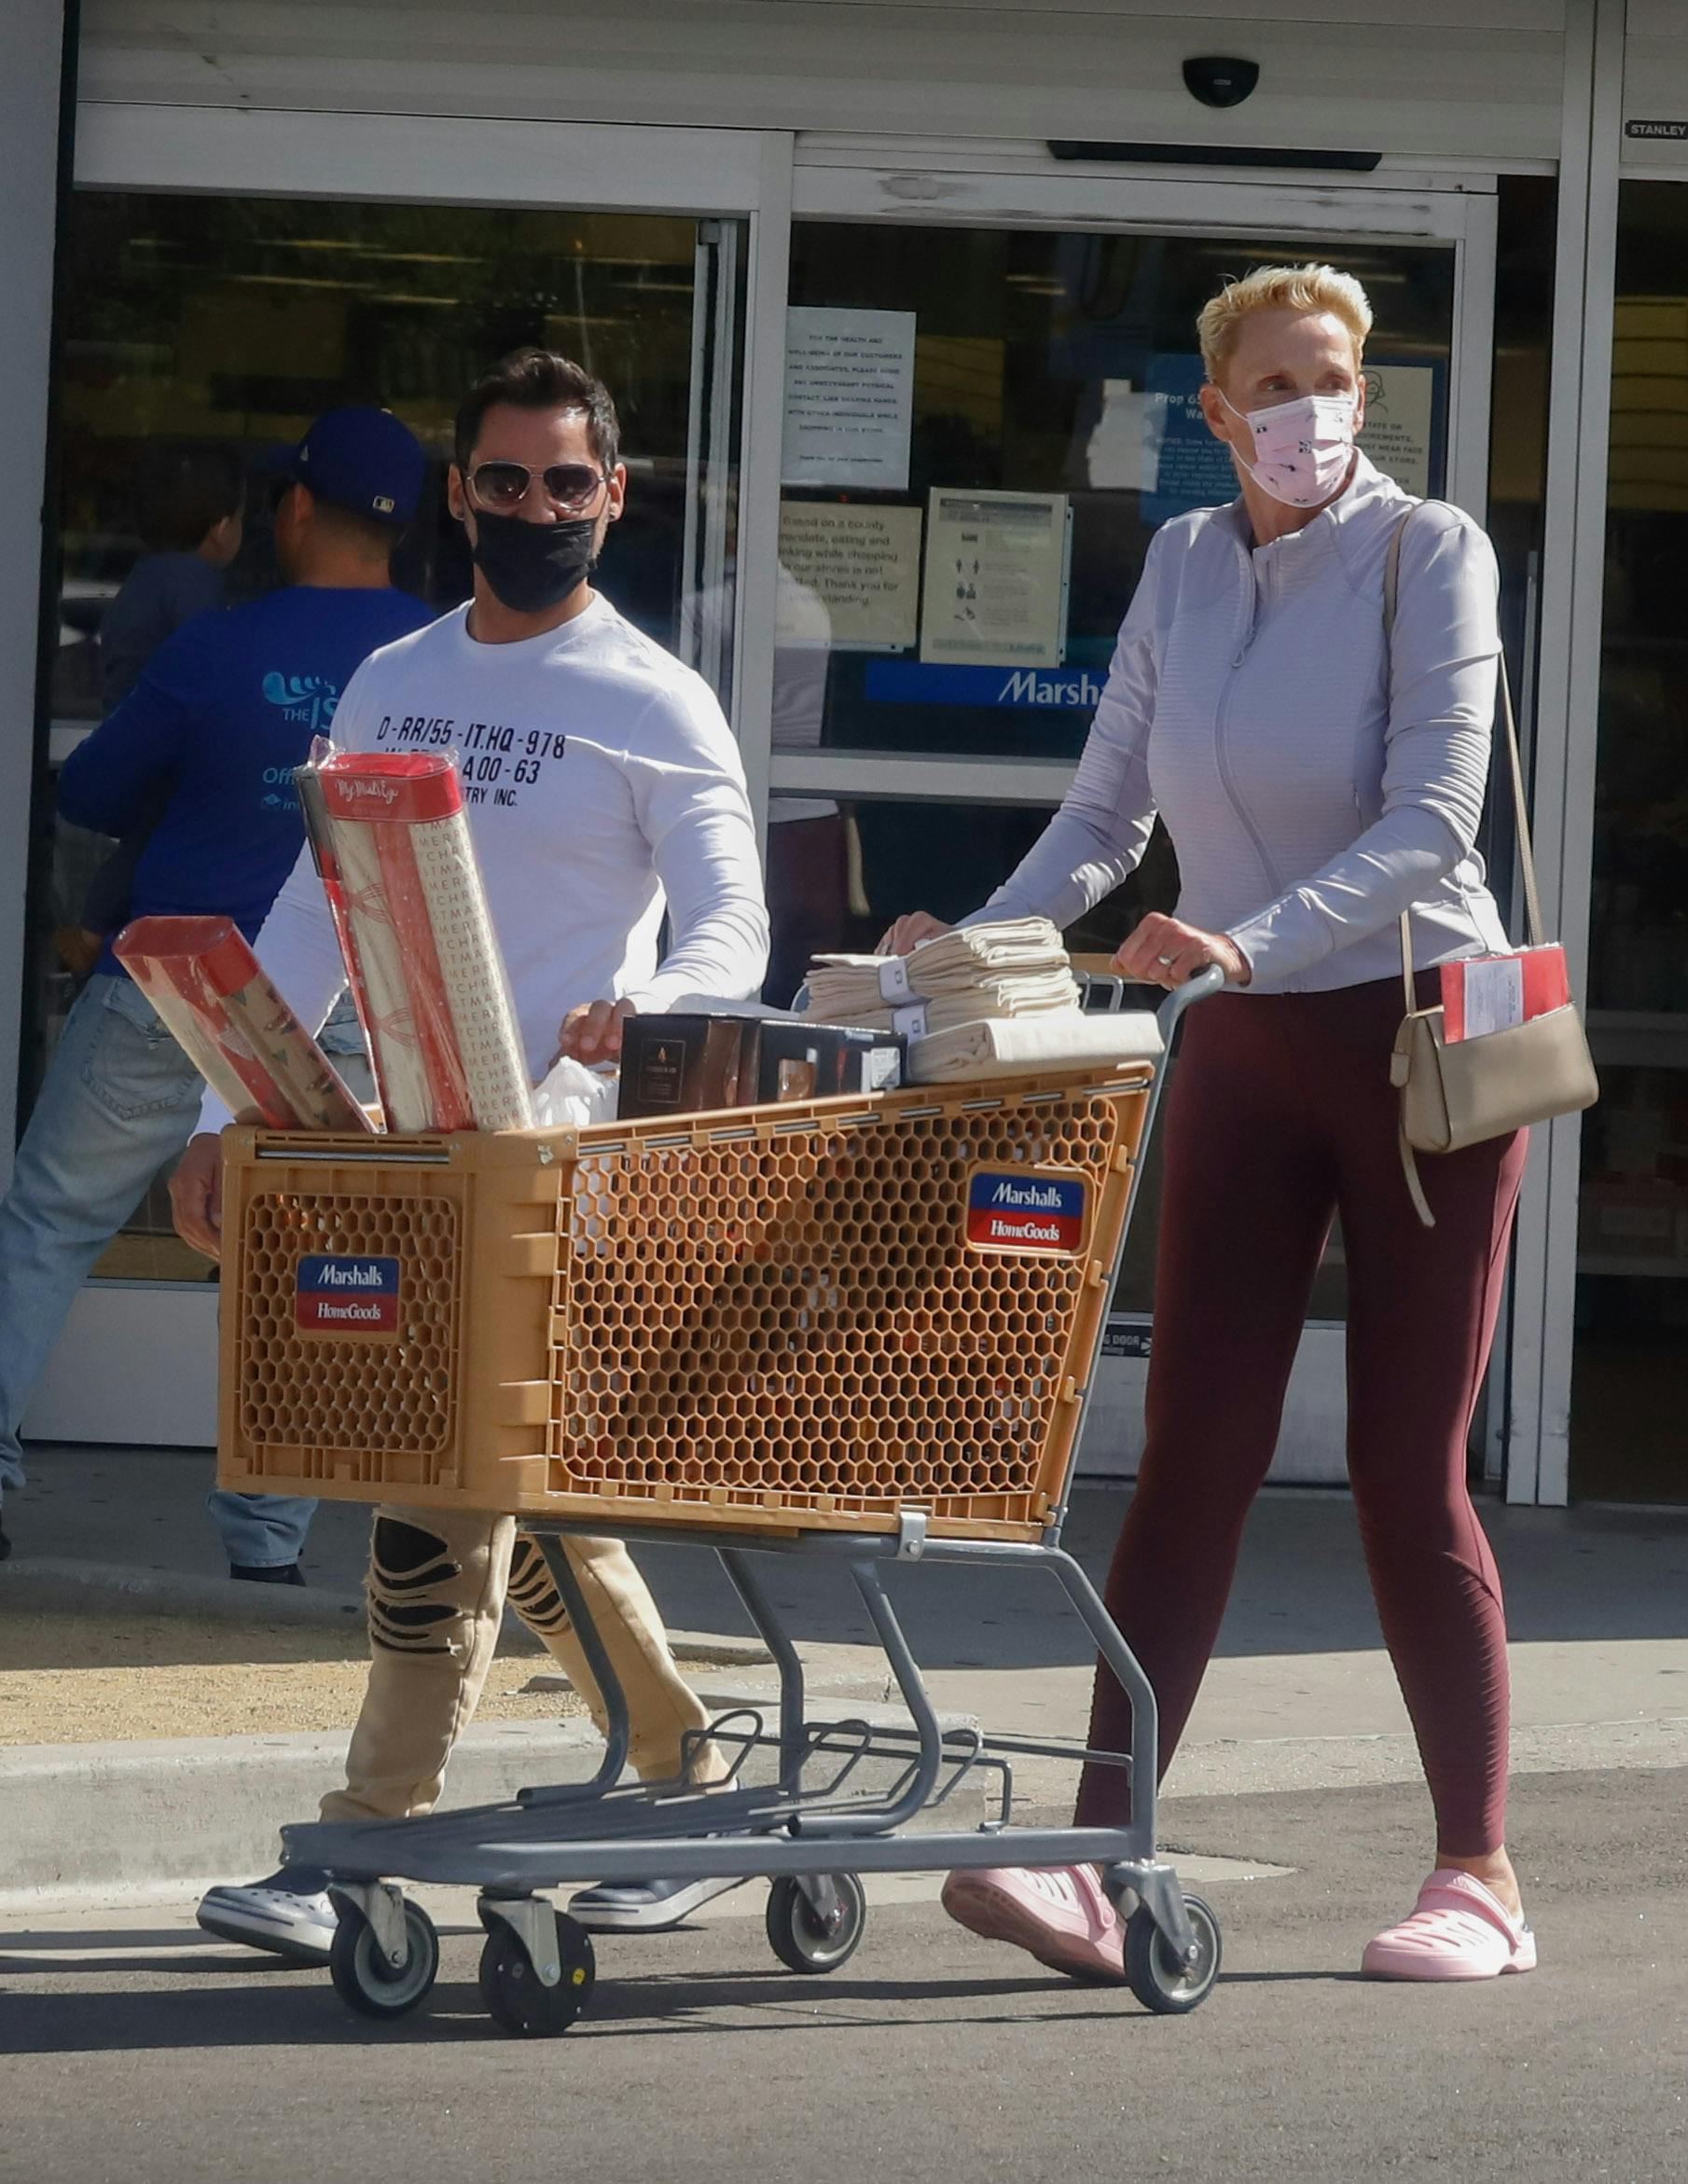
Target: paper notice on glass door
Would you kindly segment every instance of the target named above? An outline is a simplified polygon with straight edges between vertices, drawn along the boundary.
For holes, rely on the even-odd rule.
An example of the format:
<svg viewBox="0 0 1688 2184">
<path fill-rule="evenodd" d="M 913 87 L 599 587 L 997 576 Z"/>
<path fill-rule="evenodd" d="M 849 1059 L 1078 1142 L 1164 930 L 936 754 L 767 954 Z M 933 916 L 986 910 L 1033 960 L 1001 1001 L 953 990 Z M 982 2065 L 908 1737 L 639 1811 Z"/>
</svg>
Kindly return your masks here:
<svg viewBox="0 0 1688 2184">
<path fill-rule="evenodd" d="M 1371 462 L 1409 493 L 1424 498 L 1431 492 L 1431 463 L 1436 373 L 1432 366 L 1386 364 L 1365 366 L 1366 417 L 1359 440 Z"/>
<path fill-rule="evenodd" d="M 782 582 L 776 643 L 784 645 L 823 643 L 834 650 L 903 651 L 915 643 L 920 587 L 921 511 L 917 507 L 785 500 L 782 505 L 779 552 Z M 804 615 L 799 591 L 820 606 Z"/>
<path fill-rule="evenodd" d="M 906 491 L 908 483 L 917 314 L 908 312 L 793 306 L 787 313 L 782 477 L 786 485 L 854 488 L 859 491 Z"/>
<path fill-rule="evenodd" d="M 920 657 L 925 662 L 1052 669 L 1062 662 L 1066 633 L 1070 527 L 1067 495 L 937 490 L 930 495 L 922 590 Z"/>
</svg>

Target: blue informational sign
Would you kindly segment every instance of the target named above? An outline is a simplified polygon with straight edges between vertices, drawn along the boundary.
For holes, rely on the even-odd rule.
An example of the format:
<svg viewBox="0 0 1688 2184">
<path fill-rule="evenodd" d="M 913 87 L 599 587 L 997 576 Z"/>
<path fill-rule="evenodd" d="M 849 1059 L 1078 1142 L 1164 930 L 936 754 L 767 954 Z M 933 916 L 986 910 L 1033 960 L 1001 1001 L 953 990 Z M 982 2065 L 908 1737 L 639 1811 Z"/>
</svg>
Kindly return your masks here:
<svg viewBox="0 0 1688 2184">
<path fill-rule="evenodd" d="M 932 664 L 904 659 L 874 659 L 867 663 L 865 679 L 865 697 L 879 702 L 1015 709 L 1094 711 L 1102 696 L 1106 672 L 1085 668 L 1034 669 Z"/>
<path fill-rule="evenodd" d="M 1145 489 L 1139 504 L 1143 523 L 1155 527 L 1196 508 L 1224 505 L 1238 497 L 1237 475 L 1227 448 L 1213 436 L 1201 411 L 1197 394 L 1207 377 L 1199 354 L 1165 354 L 1150 357 L 1144 385 L 1150 397 L 1144 427 L 1152 441 L 1145 449 Z"/>
</svg>

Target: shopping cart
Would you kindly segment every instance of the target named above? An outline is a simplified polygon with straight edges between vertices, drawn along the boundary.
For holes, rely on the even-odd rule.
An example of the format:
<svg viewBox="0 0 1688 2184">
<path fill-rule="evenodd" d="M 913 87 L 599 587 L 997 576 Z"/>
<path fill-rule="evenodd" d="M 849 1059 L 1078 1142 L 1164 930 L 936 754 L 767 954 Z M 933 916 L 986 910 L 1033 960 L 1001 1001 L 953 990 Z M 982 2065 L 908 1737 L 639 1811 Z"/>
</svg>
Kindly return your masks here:
<svg viewBox="0 0 1688 2184">
<path fill-rule="evenodd" d="M 1124 1972 L 1148 2009 L 1184 2013 L 1207 1997 L 1221 1966 L 1219 1922 L 1155 1853 L 1157 1723 L 1151 1686 L 1081 1567 L 1059 1544 L 1067 1494 L 1139 1169 L 1179 1016 L 1223 982 L 1211 970 L 1164 1001 L 1154 1057 L 1024 1080 L 582 1129 L 396 1141 L 244 1133 L 228 1159 L 220 1480 L 229 1487 L 512 1511 L 534 1536 L 599 1685 L 608 1726 L 602 1761 L 589 1782 L 527 1790 L 508 1803 L 397 1821 L 297 1825 L 284 1830 L 285 1862 L 326 1869 L 339 1914 L 333 1984 L 360 2013 L 396 2019 L 422 2002 L 438 1970 L 437 1934 L 401 1882 L 474 1886 L 485 1931 L 479 1989 L 493 2019 L 519 2035 L 563 2033 L 589 2003 L 596 1971 L 591 1937 L 542 1892 L 591 1882 L 765 1878 L 768 1941 L 792 1971 L 830 1973 L 856 1950 L 867 1918 L 862 1874 L 1094 1862 L 1125 1920 Z M 882 1582 L 888 1565 L 1042 1572 L 1061 1589 L 1131 1700 L 1128 1753 L 943 1726 Z M 677 1779 L 626 1784 L 627 1705 L 562 1542 L 593 1532 L 713 1552 L 779 1668 L 778 1714 L 740 1707 L 691 1740 Z M 801 1659 L 760 1573 L 764 1556 L 842 1566 L 859 1595 L 908 1711 L 906 1728 L 810 1717 Z M 1122 1827 L 1015 1827 L 1012 1768 L 1029 1756 L 1123 1769 L 1132 1815 Z M 989 1818 L 946 1831 L 930 1819 L 969 1777 L 986 1788 Z M 331 1262 L 362 1307 L 351 1328 L 319 1309 Z M 707 1740 L 733 1769 L 731 1786 L 705 1788 L 694 1770 Z"/>
</svg>

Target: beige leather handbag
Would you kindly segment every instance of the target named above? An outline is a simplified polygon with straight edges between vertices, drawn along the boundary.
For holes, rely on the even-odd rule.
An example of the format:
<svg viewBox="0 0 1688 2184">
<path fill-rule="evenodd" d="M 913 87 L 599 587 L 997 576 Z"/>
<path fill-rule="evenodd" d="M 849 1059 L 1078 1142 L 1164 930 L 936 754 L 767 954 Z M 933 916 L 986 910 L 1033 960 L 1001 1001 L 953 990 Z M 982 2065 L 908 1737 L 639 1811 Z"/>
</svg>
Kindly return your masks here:
<svg viewBox="0 0 1688 2184">
<path fill-rule="evenodd" d="M 1414 980 L 1410 911 L 1400 919 L 1405 1011 L 1391 1054 L 1391 1082 L 1400 1092 L 1399 1144 L 1406 1183 L 1422 1223 L 1435 1225 L 1417 1168 L 1416 1153 L 1448 1153 L 1593 1104 L 1599 1089 L 1583 1026 L 1574 1005 L 1564 1005 L 1475 1037 L 1446 1041 L 1442 1006 L 1419 1007 Z M 1532 948 L 1546 946 L 1529 831 L 1521 758 L 1505 661 L 1502 654 L 1498 679 L 1516 818 L 1518 850 Z M 1391 639 L 1396 613 L 1401 549 L 1409 516 L 1399 524 L 1391 546 L 1385 574 L 1385 628 Z"/>
</svg>

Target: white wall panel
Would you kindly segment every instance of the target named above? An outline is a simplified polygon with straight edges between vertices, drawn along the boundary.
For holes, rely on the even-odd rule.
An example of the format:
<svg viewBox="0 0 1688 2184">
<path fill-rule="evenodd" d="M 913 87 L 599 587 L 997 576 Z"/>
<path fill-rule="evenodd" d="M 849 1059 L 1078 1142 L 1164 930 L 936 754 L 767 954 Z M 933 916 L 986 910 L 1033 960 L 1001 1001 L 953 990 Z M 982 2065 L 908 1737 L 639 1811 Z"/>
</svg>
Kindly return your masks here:
<svg viewBox="0 0 1688 2184">
<path fill-rule="evenodd" d="M 1625 73 L 1623 167 L 1626 173 L 1688 179 L 1688 134 L 1676 138 L 1635 138 L 1628 133 L 1631 122 L 1673 123 L 1688 133 L 1688 0 L 1629 0 Z"/>
<path fill-rule="evenodd" d="M 84 91 L 90 99 L 645 121 L 680 125 L 1144 141 L 1371 149 L 1391 154 L 1547 159 L 1557 150 L 1564 0 L 1420 0 L 1407 12 L 1391 0 L 1244 0 L 1224 14 L 1122 1 L 1029 0 L 1017 7 L 929 0 L 920 6 L 842 0 L 631 0 L 614 9 L 489 6 L 471 10 L 442 0 L 90 0 L 84 11 Z M 1217 114 L 1195 103 L 1182 84 L 1183 60 L 1217 49 L 1260 60 L 1262 86 L 1242 107 Z"/>
<path fill-rule="evenodd" d="M 390 115 L 349 117 L 342 111 L 301 113 L 196 106 L 191 109 L 83 102 L 76 150 L 76 181 L 80 187 L 195 189 L 271 195 L 417 200 L 501 205 L 592 204 L 622 210 L 747 212 L 756 208 L 761 178 L 761 140 L 751 132 L 674 129 L 634 137 L 616 128 Z"/>
<path fill-rule="evenodd" d="M 74 1306 L 22 1423 L 26 1440 L 123 1444 L 137 1446 L 212 1447 L 217 1437 L 217 1289 L 212 1285 L 103 1283 L 85 1286 Z"/>
</svg>

